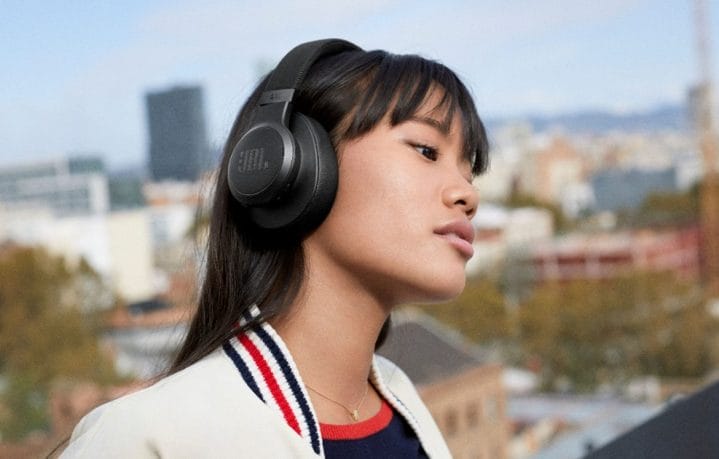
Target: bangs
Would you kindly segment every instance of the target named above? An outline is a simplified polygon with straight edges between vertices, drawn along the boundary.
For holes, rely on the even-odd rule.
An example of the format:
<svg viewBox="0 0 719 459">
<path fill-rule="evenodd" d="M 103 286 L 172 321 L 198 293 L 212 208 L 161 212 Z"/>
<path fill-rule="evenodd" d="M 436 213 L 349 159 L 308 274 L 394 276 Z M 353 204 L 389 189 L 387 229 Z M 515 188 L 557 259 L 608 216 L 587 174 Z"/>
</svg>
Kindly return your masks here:
<svg viewBox="0 0 719 459">
<path fill-rule="evenodd" d="M 354 89 L 360 94 L 360 100 L 343 123 L 347 129 L 338 136 L 347 140 L 356 138 L 370 131 L 376 126 L 389 114 L 389 122 L 393 126 L 409 120 L 416 115 L 425 105 L 431 94 L 438 90 L 442 92 L 442 96 L 436 106 L 431 108 L 432 112 L 440 115 L 441 129 L 448 133 L 455 114 L 460 113 L 464 155 L 471 165 L 473 175 L 479 175 L 487 169 L 489 147 L 485 129 L 477 113 L 473 100 L 466 87 L 451 70 L 439 63 L 414 55 L 394 55 L 381 51 L 372 51 L 365 54 L 376 63 Z"/>
</svg>

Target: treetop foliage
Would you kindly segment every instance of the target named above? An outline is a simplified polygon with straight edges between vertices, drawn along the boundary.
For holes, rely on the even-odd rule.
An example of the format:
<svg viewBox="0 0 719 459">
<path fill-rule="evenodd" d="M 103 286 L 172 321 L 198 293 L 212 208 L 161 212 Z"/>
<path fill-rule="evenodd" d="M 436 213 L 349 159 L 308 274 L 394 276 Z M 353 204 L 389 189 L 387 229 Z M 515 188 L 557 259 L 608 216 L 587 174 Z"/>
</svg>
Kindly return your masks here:
<svg viewBox="0 0 719 459">
<path fill-rule="evenodd" d="M 91 380 L 103 384 L 117 379 L 111 360 L 101 350 L 98 343 L 99 316 L 89 311 L 92 305 L 104 304 L 110 295 L 97 274 L 85 262 L 72 267 L 62 258 L 52 255 L 43 249 L 5 245 L 0 247 L 0 375 L 6 380 L 6 386 L 0 394 L 0 404 L 10 409 L 0 410 L 0 430 L 4 438 L 19 438 L 30 430 L 44 427 L 47 396 L 53 382 L 59 379 Z"/>
</svg>

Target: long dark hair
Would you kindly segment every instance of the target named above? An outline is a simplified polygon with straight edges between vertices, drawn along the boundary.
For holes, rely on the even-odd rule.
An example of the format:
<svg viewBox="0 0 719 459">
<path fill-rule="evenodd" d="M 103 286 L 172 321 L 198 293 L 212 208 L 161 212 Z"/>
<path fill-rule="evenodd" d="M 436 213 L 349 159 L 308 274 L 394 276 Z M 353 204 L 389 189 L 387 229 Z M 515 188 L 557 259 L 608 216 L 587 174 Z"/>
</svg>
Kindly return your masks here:
<svg viewBox="0 0 719 459">
<path fill-rule="evenodd" d="M 273 238 L 254 228 L 245 211 L 231 196 L 227 182 L 228 161 L 234 145 L 249 127 L 251 116 L 266 83 L 264 78 L 241 109 L 225 145 L 223 157 L 218 172 L 210 220 L 204 279 L 201 288 L 198 307 L 183 344 L 168 372 L 177 372 L 206 356 L 238 331 L 237 321 L 250 306 L 257 305 L 261 314 L 243 327 L 248 329 L 283 313 L 297 295 L 304 280 L 305 266 L 301 244 L 302 236 Z M 472 164 L 475 175 L 484 171 L 488 164 L 488 143 L 486 133 L 468 90 L 454 73 L 442 64 L 414 55 L 395 55 L 382 51 L 348 51 L 322 59 L 313 65 L 295 95 L 294 110 L 314 118 L 328 131 L 335 149 L 341 142 L 357 138 L 369 132 L 388 115 L 391 125 L 399 124 L 416 114 L 432 91 L 439 90 L 444 94 L 437 107 L 445 114 L 444 123 L 448 128 L 455 113 L 459 113 L 462 121 L 464 152 Z M 378 340 L 379 345 L 387 333 L 386 323 Z"/>
</svg>

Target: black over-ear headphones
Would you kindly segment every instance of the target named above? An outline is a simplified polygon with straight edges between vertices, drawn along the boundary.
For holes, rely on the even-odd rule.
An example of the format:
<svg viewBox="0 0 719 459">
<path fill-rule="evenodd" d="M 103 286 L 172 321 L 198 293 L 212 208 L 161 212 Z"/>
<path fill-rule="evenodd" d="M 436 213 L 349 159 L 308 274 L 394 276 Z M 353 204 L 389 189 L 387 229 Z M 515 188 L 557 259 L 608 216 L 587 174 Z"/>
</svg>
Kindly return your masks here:
<svg viewBox="0 0 719 459">
<path fill-rule="evenodd" d="M 255 110 L 251 125 L 234 147 L 228 164 L 228 181 L 230 190 L 234 198 L 249 211 L 250 218 L 259 228 L 273 230 L 309 231 L 319 225 L 326 216 L 334 201 L 338 179 L 336 155 L 327 132 L 316 120 L 292 110 L 292 99 L 312 64 L 322 57 L 350 50 L 359 50 L 358 46 L 343 40 L 329 39 L 305 43 L 297 46 L 286 55 L 272 72 Z"/>
</svg>

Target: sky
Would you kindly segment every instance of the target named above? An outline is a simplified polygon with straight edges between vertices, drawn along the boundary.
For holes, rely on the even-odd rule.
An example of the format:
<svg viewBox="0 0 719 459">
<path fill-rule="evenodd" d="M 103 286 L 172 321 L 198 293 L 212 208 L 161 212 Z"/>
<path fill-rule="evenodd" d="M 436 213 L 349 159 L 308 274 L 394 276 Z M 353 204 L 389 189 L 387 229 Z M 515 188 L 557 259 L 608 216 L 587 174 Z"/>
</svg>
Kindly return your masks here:
<svg viewBox="0 0 719 459">
<path fill-rule="evenodd" d="M 688 86 L 698 80 L 692 0 L 484 0 L 480 1 L 374 0 L 263 0 L 207 0 L 203 1 L 133 0 L 114 2 L 0 0 L 0 164 L 14 164 L 78 153 L 102 154 L 111 169 L 146 162 L 148 147 L 144 93 L 187 84 L 203 85 L 209 138 L 214 147 L 221 145 L 240 106 L 262 72 L 271 68 L 290 48 L 304 41 L 330 37 L 345 38 L 366 49 L 383 49 L 396 53 L 413 53 L 441 61 L 457 72 L 471 90 L 482 118 L 562 113 L 590 109 L 630 112 L 683 101 Z M 719 0 L 709 0 L 713 71 L 717 75 Z"/>
</svg>

